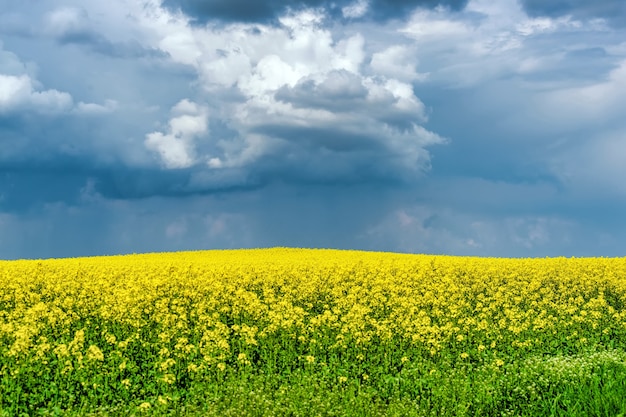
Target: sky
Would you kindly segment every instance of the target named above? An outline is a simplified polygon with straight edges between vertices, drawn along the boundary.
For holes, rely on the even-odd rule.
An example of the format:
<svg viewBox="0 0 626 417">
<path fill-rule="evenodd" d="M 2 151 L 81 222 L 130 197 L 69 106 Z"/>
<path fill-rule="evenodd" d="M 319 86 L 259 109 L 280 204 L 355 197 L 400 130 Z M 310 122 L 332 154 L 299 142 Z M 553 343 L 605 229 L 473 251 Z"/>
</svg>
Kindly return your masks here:
<svg viewBox="0 0 626 417">
<path fill-rule="evenodd" d="M 330 248 L 490 257 L 626 256 L 626 77 L 626 3 L 622 0 L 266 0 L 0 0 L 0 259 L 53 258 L 187 250 L 274 247 Z"/>
</svg>

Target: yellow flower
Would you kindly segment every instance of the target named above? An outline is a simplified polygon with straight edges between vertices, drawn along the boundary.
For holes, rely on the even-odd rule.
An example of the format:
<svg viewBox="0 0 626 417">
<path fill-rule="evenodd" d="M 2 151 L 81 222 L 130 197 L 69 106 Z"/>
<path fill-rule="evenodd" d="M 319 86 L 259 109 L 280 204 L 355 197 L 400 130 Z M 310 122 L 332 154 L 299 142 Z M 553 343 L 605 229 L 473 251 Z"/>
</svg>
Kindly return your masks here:
<svg viewBox="0 0 626 417">
<path fill-rule="evenodd" d="M 344 376 L 339 376 L 338 379 L 339 383 L 343 383 L 347 382 L 348 378 Z"/>
<path fill-rule="evenodd" d="M 161 379 L 164 383 L 169 384 L 173 384 L 176 380 L 176 378 L 174 374 L 168 373 L 169 374 L 165 374 Z"/>
<path fill-rule="evenodd" d="M 138 407 L 142 410 L 146 410 L 150 408 L 151 406 L 152 405 L 148 402 L 142 402 Z"/>
<path fill-rule="evenodd" d="M 310 355 L 307 355 L 305 358 L 308 363 L 314 363 L 315 361 L 315 357 Z"/>
<path fill-rule="evenodd" d="M 460 354 L 461 359 L 465 359 L 469 358 L 470 355 L 468 353 L 464 352 Z"/>
<path fill-rule="evenodd" d="M 251 361 L 248 359 L 246 354 L 244 353 L 240 353 L 237 358 L 238 362 L 244 365 L 251 365 Z"/>
<path fill-rule="evenodd" d="M 116 339 L 115 335 L 108 333 L 105 334 L 105 339 L 107 342 L 108 343 L 113 345 L 116 343 Z"/>
<path fill-rule="evenodd" d="M 163 371 L 165 371 L 170 368 L 176 364 L 176 361 L 173 359 L 169 358 L 162 362 L 159 367 Z"/>
<path fill-rule="evenodd" d="M 61 344 L 54 348 L 53 352 L 60 358 L 63 358 L 69 356 L 70 354 L 69 350 L 66 344 Z"/>
<path fill-rule="evenodd" d="M 87 352 L 87 359 L 93 361 L 103 361 L 104 359 L 104 355 L 102 351 L 96 346 L 94 345 L 90 345 Z"/>
</svg>

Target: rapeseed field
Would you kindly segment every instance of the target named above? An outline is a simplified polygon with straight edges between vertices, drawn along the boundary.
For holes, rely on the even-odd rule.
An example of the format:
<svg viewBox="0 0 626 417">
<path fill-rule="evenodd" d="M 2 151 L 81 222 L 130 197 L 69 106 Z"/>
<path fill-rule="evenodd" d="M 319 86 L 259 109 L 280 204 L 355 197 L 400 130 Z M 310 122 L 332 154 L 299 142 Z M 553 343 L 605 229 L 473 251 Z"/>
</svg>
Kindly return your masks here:
<svg viewBox="0 0 626 417">
<path fill-rule="evenodd" d="M 508 259 L 413 255 L 351 251 L 276 248 L 270 249 L 184 252 L 85 258 L 0 262 L 0 416 L 68 415 L 319 416 L 615 416 L 626 413 L 626 258 L 576 258 Z"/>
</svg>

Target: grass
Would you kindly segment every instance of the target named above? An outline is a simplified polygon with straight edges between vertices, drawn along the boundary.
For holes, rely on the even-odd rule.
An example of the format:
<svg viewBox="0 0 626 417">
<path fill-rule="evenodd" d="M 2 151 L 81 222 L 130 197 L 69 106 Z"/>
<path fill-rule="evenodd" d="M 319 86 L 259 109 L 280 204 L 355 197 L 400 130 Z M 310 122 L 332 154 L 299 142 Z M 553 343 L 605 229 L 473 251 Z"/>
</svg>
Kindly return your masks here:
<svg viewBox="0 0 626 417">
<path fill-rule="evenodd" d="M 0 416 L 238 416 L 438 416 L 578 416 L 582 417 L 599 416 L 613 417 L 626 415 L 626 354 L 619 351 L 602 351 L 569 356 L 532 357 L 526 360 L 503 365 L 453 366 L 445 360 L 423 362 L 420 366 L 402 369 L 399 373 L 385 373 L 366 379 L 352 376 L 340 383 L 336 372 L 313 367 L 298 369 L 284 375 L 242 371 L 225 372 L 220 380 L 194 383 L 184 390 L 173 391 L 161 397 L 162 405 L 157 397 L 144 409 L 139 402 L 102 404 L 96 407 L 88 395 L 73 398 L 73 403 L 67 408 L 69 395 L 63 401 L 51 400 L 49 407 L 24 407 L 28 402 L 28 396 L 22 397 L 20 410 L 4 408 Z M 368 367 L 355 363 L 344 363 L 344 369 L 359 368 L 368 372 Z"/>
</svg>

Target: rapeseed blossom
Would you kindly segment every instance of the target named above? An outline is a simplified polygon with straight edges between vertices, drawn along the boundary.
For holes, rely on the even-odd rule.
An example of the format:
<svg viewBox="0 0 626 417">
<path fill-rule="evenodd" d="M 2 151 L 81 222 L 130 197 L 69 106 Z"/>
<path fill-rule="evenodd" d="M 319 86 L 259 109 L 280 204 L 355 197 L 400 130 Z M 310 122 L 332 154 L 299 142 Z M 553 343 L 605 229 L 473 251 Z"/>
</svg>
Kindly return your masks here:
<svg viewBox="0 0 626 417">
<path fill-rule="evenodd" d="M 0 379 L 47 369 L 48 373 L 92 387 L 107 384 L 129 391 L 141 409 L 152 406 L 140 397 L 151 391 L 152 404 L 162 404 L 170 391 L 202 379 L 219 378 L 228 373 L 298 368 L 335 370 L 345 359 L 360 364 L 352 370 L 335 371 L 336 381 L 374 380 L 376 376 L 367 366 L 398 370 L 421 361 L 445 357 L 458 366 L 480 363 L 502 369 L 512 359 L 551 351 L 574 352 L 587 348 L 626 344 L 626 290 L 626 258 L 601 258 L 503 259 L 396 254 L 370 252 L 276 248 L 265 250 L 207 251 L 28 261 L 0 261 Z M 566 369 L 555 363 L 555 369 Z"/>
</svg>

